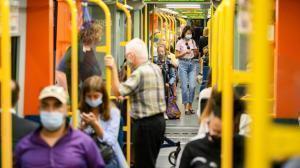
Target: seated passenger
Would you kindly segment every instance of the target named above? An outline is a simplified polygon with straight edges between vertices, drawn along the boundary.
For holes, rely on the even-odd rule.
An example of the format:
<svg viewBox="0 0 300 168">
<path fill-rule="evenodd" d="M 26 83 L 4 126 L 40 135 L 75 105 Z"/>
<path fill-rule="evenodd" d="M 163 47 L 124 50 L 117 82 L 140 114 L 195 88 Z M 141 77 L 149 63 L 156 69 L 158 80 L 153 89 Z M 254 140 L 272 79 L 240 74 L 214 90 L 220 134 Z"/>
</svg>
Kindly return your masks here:
<svg viewBox="0 0 300 168">
<path fill-rule="evenodd" d="M 82 28 L 79 33 L 78 54 L 78 76 L 79 84 L 89 77 L 95 75 L 101 76 L 101 69 L 100 64 L 97 60 L 93 48 L 100 39 L 101 34 L 102 32 L 102 28 L 99 21 L 90 21 L 83 23 L 83 24 Z M 69 47 L 61 61 L 58 66 L 57 76 L 58 84 L 68 90 L 69 94 L 71 94 L 71 47 Z M 65 74 L 65 79 L 64 77 Z M 66 80 L 68 81 L 63 81 Z"/>
<path fill-rule="evenodd" d="M 194 137 L 190 140 L 194 140 L 202 137 L 209 132 L 209 126 L 210 116 L 213 111 L 213 106 L 212 101 L 213 101 L 211 97 L 210 97 L 207 102 L 205 107 L 199 118 L 200 125 L 199 130 L 197 136 Z M 242 113 L 239 122 L 239 127 L 237 127 L 240 135 L 248 136 L 250 132 L 250 128 L 249 127 L 251 120 L 250 116 L 246 113 Z M 213 88 L 212 89 L 211 96 L 216 94 L 217 90 L 216 92 L 217 88 L 215 87 Z"/>
<path fill-rule="evenodd" d="M 212 108 L 212 112 L 209 117 L 210 118 L 208 128 L 209 126 L 209 132 L 199 139 L 189 142 L 184 148 L 180 162 L 179 168 L 186 168 L 215 167 L 220 167 L 221 155 L 221 133 L 222 129 L 221 112 L 222 106 L 221 104 L 222 100 L 221 93 L 213 93 L 211 99 Z M 235 134 L 234 138 L 234 156 L 235 162 L 234 160 L 235 167 L 240 167 L 243 163 L 243 137 Z M 233 117 L 234 127 L 233 129 L 236 134 L 238 129 L 238 122 L 242 113 L 244 113 L 244 104 L 241 100 L 234 96 L 234 112 Z"/>
<path fill-rule="evenodd" d="M 174 66 L 171 63 L 171 59 L 167 57 L 166 52 L 166 46 L 161 44 L 157 47 L 158 58 L 153 62 L 155 63 L 161 68 L 165 85 L 166 96 L 168 95 L 169 89 L 174 89 L 171 87 L 175 84 L 176 80 L 176 75 Z M 177 91 L 176 90 L 172 90 L 173 94 Z"/>
<path fill-rule="evenodd" d="M 81 117 L 81 121 L 80 128 L 85 132 L 90 135 L 95 135 L 99 141 L 104 141 L 113 148 L 114 152 L 112 159 L 106 160 L 104 156 L 104 159 L 106 163 L 106 167 L 113 168 L 124 168 L 128 167 L 124 156 L 120 147 L 118 143 L 118 136 L 119 132 L 120 122 L 121 115 L 119 109 L 114 106 L 110 101 L 108 94 L 105 87 L 105 84 L 99 76 L 92 76 L 85 80 L 83 85 L 80 104 Z"/>
<path fill-rule="evenodd" d="M 63 88 L 58 86 L 48 86 L 42 90 L 39 96 L 40 106 L 41 127 L 21 140 L 16 147 L 14 154 L 14 167 L 19 168 L 61 167 L 68 168 L 74 167 L 89 168 L 103 168 L 105 165 L 101 155 L 94 141 L 90 137 L 79 131 L 72 129 L 66 119 L 67 113 L 67 108 L 66 104 L 67 100 L 67 96 Z"/>
</svg>

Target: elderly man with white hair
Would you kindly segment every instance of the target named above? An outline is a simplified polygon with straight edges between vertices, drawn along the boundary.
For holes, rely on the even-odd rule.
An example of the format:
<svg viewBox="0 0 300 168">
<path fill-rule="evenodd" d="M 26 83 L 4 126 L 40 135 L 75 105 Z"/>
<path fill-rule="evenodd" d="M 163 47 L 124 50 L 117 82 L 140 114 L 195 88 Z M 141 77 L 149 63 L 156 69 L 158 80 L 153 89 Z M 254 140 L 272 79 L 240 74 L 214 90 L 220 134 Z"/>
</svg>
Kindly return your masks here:
<svg viewBox="0 0 300 168">
<path fill-rule="evenodd" d="M 161 70 L 158 66 L 148 61 L 148 54 L 146 46 L 142 40 L 135 38 L 127 43 L 126 48 L 126 59 L 133 71 L 132 73 L 125 82 L 121 83 L 118 78 L 118 71 L 114 59 L 111 57 L 105 57 L 105 63 L 112 71 L 112 90 L 115 96 L 130 96 L 131 100 L 132 133 L 133 137 L 134 153 L 135 158 L 134 159 L 135 167 L 140 168 L 154 168 L 159 153 L 160 147 L 162 143 L 165 130 L 165 122 L 163 113 L 166 111 L 166 106 L 164 88 L 164 84 Z"/>
</svg>

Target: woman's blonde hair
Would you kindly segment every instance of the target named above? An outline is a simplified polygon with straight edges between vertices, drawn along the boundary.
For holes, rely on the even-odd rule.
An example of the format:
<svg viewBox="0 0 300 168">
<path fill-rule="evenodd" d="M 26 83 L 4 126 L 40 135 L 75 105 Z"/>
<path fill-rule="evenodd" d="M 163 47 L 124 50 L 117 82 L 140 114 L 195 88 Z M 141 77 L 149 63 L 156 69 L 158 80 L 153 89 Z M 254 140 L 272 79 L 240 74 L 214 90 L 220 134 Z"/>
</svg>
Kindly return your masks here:
<svg viewBox="0 0 300 168">
<path fill-rule="evenodd" d="M 80 111 L 83 112 L 90 112 L 92 109 L 85 101 L 86 94 L 92 91 L 98 92 L 102 93 L 103 97 L 102 98 L 103 103 L 99 106 L 99 113 L 101 114 L 101 118 L 105 121 L 109 120 L 111 116 L 110 115 L 110 100 L 106 89 L 105 84 L 102 80 L 102 78 L 98 76 L 93 76 L 88 78 L 84 81 L 82 90 L 81 94 L 80 105 Z"/>
</svg>

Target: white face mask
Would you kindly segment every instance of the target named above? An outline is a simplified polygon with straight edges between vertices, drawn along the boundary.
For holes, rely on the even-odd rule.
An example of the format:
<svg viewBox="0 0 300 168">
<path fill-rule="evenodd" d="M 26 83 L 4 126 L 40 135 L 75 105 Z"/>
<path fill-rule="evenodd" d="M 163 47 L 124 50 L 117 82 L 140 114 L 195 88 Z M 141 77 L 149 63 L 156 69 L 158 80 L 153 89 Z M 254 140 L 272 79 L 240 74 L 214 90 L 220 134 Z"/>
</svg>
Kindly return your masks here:
<svg viewBox="0 0 300 168">
<path fill-rule="evenodd" d="M 98 97 L 100 98 L 95 99 L 97 100 L 91 100 L 93 99 L 86 98 L 85 101 L 88 105 L 94 108 L 97 107 L 103 103 L 102 98 Z"/>
<path fill-rule="evenodd" d="M 185 38 L 188 40 L 192 38 L 192 35 L 190 34 L 186 35 L 185 34 Z"/>
<path fill-rule="evenodd" d="M 41 124 L 42 122 L 43 127 L 49 131 L 55 131 L 59 129 L 62 125 L 63 124 L 65 119 L 65 115 L 63 113 L 59 112 L 55 112 L 41 111 L 40 114 L 41 120 Z"/>
</svg>

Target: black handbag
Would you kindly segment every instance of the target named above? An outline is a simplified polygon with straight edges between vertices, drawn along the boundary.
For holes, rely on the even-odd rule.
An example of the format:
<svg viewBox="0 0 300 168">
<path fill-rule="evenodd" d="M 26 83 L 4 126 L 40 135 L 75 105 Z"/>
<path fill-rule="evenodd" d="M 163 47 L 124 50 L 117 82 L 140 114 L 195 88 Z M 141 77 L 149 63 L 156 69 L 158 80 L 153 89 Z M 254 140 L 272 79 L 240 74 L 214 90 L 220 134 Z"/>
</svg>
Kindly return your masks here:
<svg viewBox="0 0 300 168">
<path fill-rule="evenodd" d="M 114 155 L 114 152 L 112 146 L 103 141 L 101 141 L 97 138 L 96 134 L 92 134 L 91 136 L 96 143 L 101 153 L 103 159 L 106 164 L 110 163 L 110 162 L 112 159 Z"/>
</svg>

